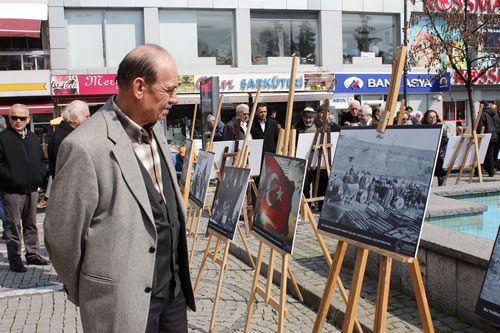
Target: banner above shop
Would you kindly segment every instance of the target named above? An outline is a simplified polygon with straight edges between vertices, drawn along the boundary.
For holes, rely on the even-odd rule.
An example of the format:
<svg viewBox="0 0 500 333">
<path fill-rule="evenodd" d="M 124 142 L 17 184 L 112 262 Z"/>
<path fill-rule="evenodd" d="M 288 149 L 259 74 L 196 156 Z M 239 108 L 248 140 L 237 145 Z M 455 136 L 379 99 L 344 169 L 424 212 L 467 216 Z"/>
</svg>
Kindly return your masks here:
<svg viewBox="0 0 500 333">
<path fill-rule="evenodd" d="M 115 80 L 116 74 L 92 74 L 88 75 L 56 75 L 51 77 L 52 96 L 69 95 L 107 95 L 116 94 L 118 90 Z M 290 73 L 250 73 L 248 74 L 223 75 L 217 74 L 212 75 L 219 77 L 220 93 L 227 93 L 256 92 L 260 86 L 263 92 L 288 92 L 290 84 Z M 334 88 L 334 79 L 335 77 L 333 73 L 297 73 L 295 85 L 296 91 L 332 91 Z M 209 77 L 205 75 L 179 75 L 178 78 L 179 85 L 177 89 L 177 93 L 199 93 L 200 81 Z"/>
<path fill-rule="evenodd" d="M 336 82 L 335 93 L 349 93 L 353 94 L 368 93 L 387 93 L 390 84 L 391 74 L 369 73 L 353 73 L 343 74 L 335 74 Z M 442 76 L 438 77 L 434 74 L 408 74 L 408 93 L 425 93 L 445 91 L 450 91 L 450 76 L 448 72 Z M 400 93 L 403 93 L 403 80 L 401 83 Z"/>
</svg>

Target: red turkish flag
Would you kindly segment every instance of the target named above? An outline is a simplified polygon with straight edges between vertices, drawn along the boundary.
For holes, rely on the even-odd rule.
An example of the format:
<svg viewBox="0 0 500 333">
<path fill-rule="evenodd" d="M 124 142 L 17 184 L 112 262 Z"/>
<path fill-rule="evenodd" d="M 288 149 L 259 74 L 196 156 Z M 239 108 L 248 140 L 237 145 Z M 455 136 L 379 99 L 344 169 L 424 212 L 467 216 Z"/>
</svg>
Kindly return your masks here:
<svg viewBox="0 0 500 333">
<path fill-rule="evenodd" d="M 264 181 L 261 185 L 262 195 L 260 198 L 260 207 L 259 211 L 261 222 L 271 222 L 277 232 L 282 234 L 287 238 L 289 233 L 288 226 L 288 222 L 290 214 L 292 201 L 292 196 L 295 189 L 294 182 L 288 179 L 283 172 L 283 170 L 277 162 L 274 156 L 265 154 L 265 176 Z"/>
</svg>

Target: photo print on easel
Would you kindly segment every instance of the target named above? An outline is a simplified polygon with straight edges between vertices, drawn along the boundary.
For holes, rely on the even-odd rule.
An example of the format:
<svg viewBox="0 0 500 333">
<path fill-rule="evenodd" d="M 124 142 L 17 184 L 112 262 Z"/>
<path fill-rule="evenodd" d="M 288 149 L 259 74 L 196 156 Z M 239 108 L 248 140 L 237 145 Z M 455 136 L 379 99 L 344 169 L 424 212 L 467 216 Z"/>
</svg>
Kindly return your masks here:
<svg viewBox="0 0 500 333">
<path fill-rule="evenodd" d="M 416 256 L 433 176 L 442 130 L 442 125 L 423 125 L 418 127 L 394 126 L 381 133 L 372 128 L 354 127 L 341 129 L 318 226 L 320 230 L 356 241 L 412 257 Z"/>
<path fill-rule="evenodd" d="M 189 164 L 186 158 L 183 163 L 182 174 L 181 172 L 181 177 L 179 180 L 179 184 L 183 187 L 185 187 L 188 173 Z M 185 153 L 185 157 L 189 158 L 192 157 L 192 152 L 194 144 L 193 145 L 194 141 L 187 139 L 186 142 L 185 146 L 186 148 Z"/>
<path fill-rule="evenodd" d="M 481 317 L 489 321 L 498 327 L 500 327 L 500 229 L 499 227 L 494 245 L 488 266 L 488 269 L 485 276 L 478 301 L 476 305 L 475 313 Z"/>
<path fill-rule="evenodd" d="M 264 159 L 259 185 L 258 195 L 252 228 L 252 231 L 278 248 L 288 253 L 292 253 L 298 215 L 305 174 L 306 160 L 266 153 Z"/>
<path fill-rule="evenodd" d="M 211 152 L 206 153 L 206 152 L 200 150 L 194 172 L 191 191 L 188 198 L 201 208 L 204 207 L 204 204 L 210 180 L 210 176 L 212 169 L 214 161 L 215 154 Z"/>
<path fill-rule="evenodd" d="M 246 168 L 225 167 L 222 177 L 212 208 L 212 214 L 209 219 L 208 228 L 212 229 L 228 239 L 233 240 L 247 188 L 250 175 L 250 169 Z"/>
</svg>

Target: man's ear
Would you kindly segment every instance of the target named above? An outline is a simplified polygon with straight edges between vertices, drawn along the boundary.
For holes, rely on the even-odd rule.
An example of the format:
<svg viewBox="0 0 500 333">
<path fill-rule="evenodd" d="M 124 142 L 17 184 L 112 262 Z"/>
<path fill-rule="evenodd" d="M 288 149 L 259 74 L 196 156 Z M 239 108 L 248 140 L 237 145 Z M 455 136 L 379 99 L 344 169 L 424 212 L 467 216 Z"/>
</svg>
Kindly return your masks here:
<svg viewBox="0 0 500 333">
<path fill-rule="evenodd" d="M 133 80 L 132 85 L 132 87 L 134 96 L 138 99 L 142 99 L 145 93 L 147 87 L 145 82 L 143 78 L 141 77 L 137 77 Z"/>
</svg>

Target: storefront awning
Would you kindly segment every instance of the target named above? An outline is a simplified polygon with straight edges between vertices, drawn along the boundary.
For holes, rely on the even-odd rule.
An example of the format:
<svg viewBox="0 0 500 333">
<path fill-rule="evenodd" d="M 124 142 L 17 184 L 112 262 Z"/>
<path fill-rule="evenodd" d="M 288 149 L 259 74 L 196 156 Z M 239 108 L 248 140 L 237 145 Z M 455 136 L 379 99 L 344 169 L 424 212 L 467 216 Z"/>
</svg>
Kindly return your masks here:
<svg viewBox="0 0 500 333">
<path fill-rule="evenodd" d="M 43 104 L 26 104 L 30 112 L 30 114 L 51 114 L 53 113 L 54 105 L 51 103 L 47 103 Z M 8 115 L 11 105 L 0 105 L 0 115 Z"/>
<path fill-rule="evenodd" d="M 12 19 L 0 18 L 0 37 L 27 37 L 40 38 L 40 26 L 41 22 L 40 20 L 24 19 Z"/>
</svg>

